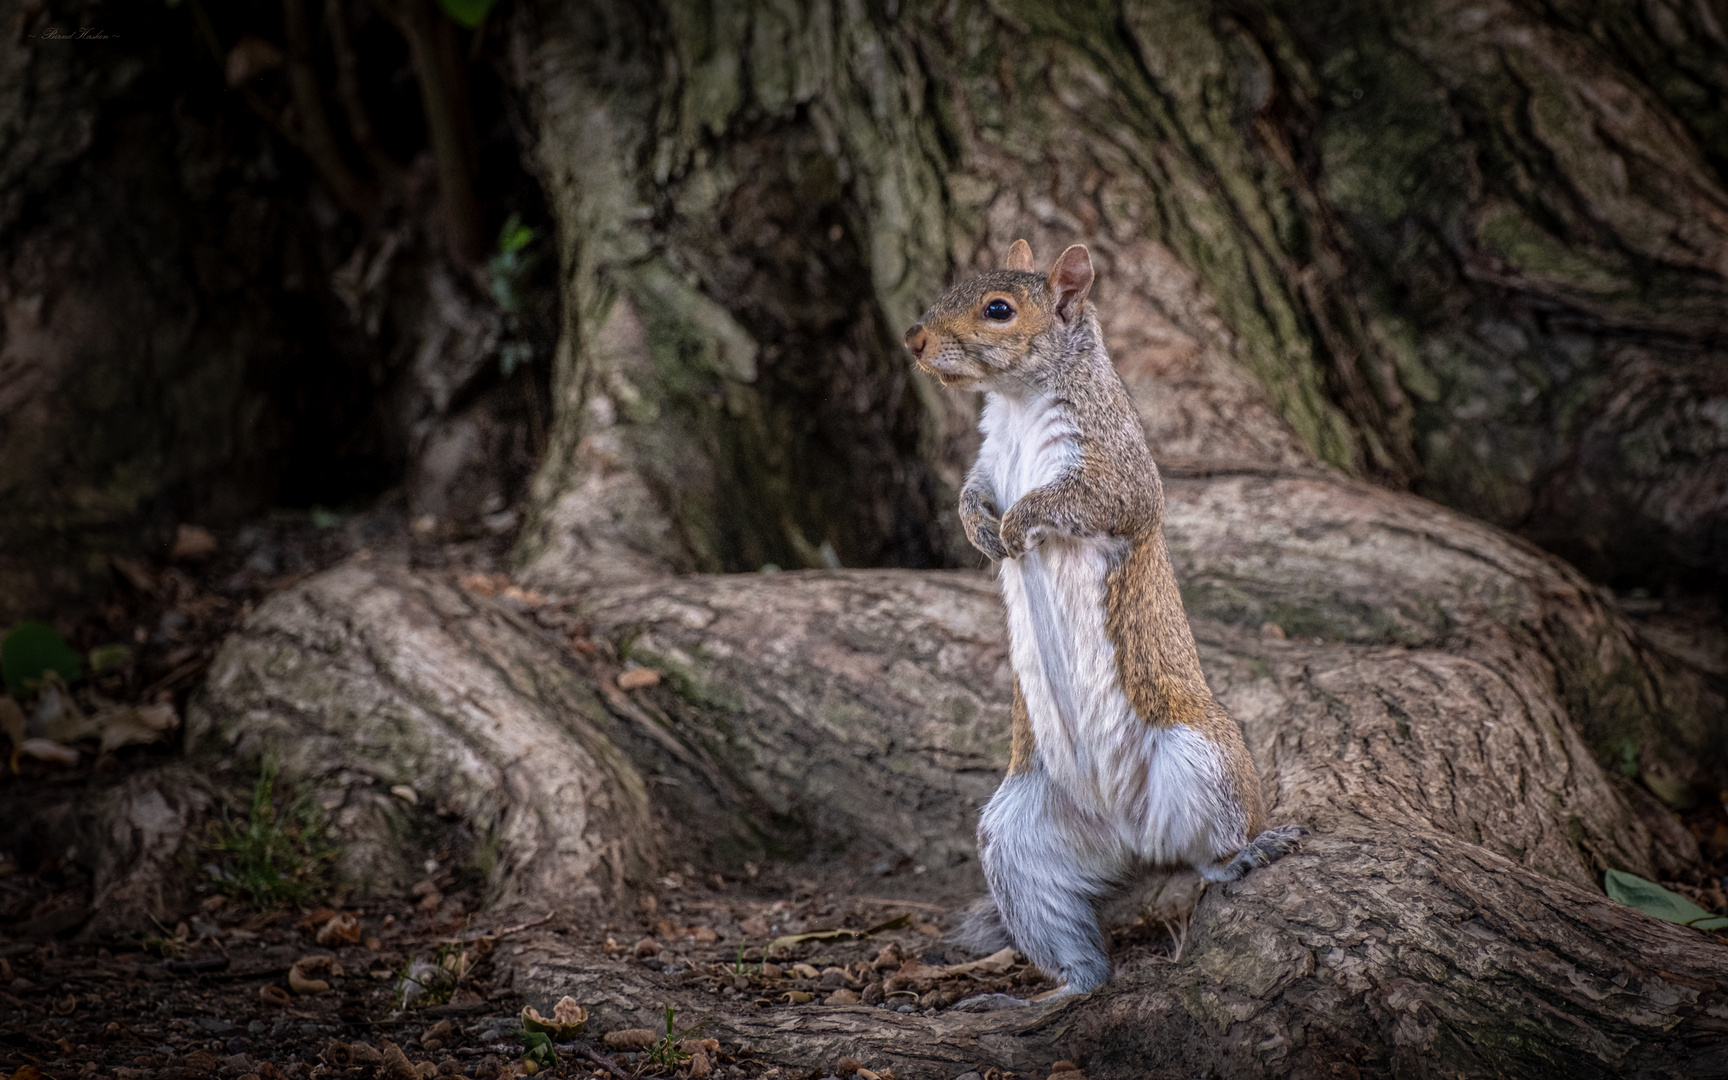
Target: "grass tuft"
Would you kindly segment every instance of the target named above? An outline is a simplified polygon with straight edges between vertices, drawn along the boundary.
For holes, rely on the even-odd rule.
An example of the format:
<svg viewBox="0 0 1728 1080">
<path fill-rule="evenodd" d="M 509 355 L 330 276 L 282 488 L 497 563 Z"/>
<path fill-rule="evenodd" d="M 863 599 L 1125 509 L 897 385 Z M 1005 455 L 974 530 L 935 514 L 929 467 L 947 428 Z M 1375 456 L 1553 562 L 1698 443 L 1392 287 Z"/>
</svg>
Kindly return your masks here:
<svg viewBox="0 0 1728 1080">
<path fill-rule="evenodd" d="M 219 890 L 258 909 L 304 904 L 330 889 L 329 865 L 335 850 L 328 844 L 323 817 L 309 796 L 290 797 L 276 793 L 276 764 L 267 758 L 253 789 L 251 805 L 244 821 L 227 816 L 213 827 L 209 846 L 219 860 L 210 868 Z"/>
</svg>

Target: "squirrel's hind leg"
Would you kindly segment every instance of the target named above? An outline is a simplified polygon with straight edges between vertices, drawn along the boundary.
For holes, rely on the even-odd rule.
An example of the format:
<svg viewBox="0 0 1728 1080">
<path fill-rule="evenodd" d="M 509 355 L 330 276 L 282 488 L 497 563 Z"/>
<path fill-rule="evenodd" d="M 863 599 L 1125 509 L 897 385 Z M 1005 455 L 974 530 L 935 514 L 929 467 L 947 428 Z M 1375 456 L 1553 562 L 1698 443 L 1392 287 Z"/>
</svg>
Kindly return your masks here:
<svg viewBox="0 0 1728 1080">
<path fill-rule="evenodd" d="M 1227 882 L 1240 879 L 1253 869 L 1273 862 L 1295 849 L 1301 836 L 1307 835 L 1309 831 L 1298 826 L 1286 825 L 1265 830 L 1242 848 L 1231 858 L 1197 868 L 1203 879 L 1213 882 Z"/>
<path fill-rule="evenodd" d="M 1083 835 L 1083 822 L 1040 767 L 1006 777 L 982 814 L 979 831 L 982 863 L 1000 924 L 1013 944 L 1042 972 L 1064 981 L 1067 993 L 1086 993 L 1108 978 L 1109 966 L 1095 909 L 1096 902 L 1109 888 L 1118 874 L 1103 838 Z"/>
</svg>

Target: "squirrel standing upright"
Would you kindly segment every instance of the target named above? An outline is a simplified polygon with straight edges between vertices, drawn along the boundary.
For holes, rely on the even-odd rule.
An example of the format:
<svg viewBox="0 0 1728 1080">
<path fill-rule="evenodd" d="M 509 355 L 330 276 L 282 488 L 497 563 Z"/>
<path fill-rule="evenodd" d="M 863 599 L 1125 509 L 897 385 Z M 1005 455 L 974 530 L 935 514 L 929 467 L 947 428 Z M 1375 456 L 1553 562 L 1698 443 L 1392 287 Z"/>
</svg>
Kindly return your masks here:
<svg viewBox="0 0 1728 1080">
<path fill-rule="evenodd" d="M 1018 239 L 1002 269 L 954 285 L 906 333 L 905 343 L 919 365 L 947 386 L 983 388 L 982 449 L 960 496 L 960 516 L 971 543 L 996 562 L 1009 619 L 1014 686 L 1010 770 L 981 815 L 978 843 L 991 898 L 961 933 L 971 946 L 996 949 L 1011 943 L 1070 994 L 1095 989 L 1110 973 L 1094 905 L 1144 866 L 1193 866 L 1209 881 L 1230 881 L 1291 851 L 1302 828 L 1266 828 L 1259 778 L 1238 726 L 1216 702 L 1205 681 L 1161 530 L 1164 493 L 1129 394 L 1107 355 L 1088 293 L 1095 277 L 1087 248 L 1071 245 L 1044 276 L 1034 272 L 1030 246 Z"/>
</svg>

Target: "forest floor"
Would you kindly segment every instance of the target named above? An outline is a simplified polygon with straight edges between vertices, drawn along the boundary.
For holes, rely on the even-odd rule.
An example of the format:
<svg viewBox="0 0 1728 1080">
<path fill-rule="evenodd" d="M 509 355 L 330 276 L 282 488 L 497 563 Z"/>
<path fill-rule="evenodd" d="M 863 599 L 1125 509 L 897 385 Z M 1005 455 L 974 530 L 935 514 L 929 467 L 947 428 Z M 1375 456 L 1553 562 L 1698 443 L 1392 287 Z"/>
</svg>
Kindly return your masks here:
<svg viewBox="0 0 1728 1080">
<path fill-rule="evenodd" d="M 215 894 L 178 926 L 127 944 L 0 938 L 0 1061 L 50 1077 L 97 1076 L 158 1080 L 214 1075 L 226 1077 L 390 1076 L 391 1045 L 417 1074 L 491 1078 L 526 1074 L 521 997 L 500 979 L 491 958 L 497 941 L 531 927 L 476 928 L 464 912 L 474 897 L 442 892 L 429 880 L 413 896 L 334 909 L 255 911 Z M 703 1013 L 785 1011 L 860 1001 L 905 1012 L 941 1010 L 965 996 L 997 992 L 1036 994 L 1051 986 L 1014 957 L 993 958 L 950 974 L 968 958 L 939 941 L 948 905 L 883 898 L 858 898 L 765 871 L 761 883 L 687 883 L 633 917 L 587 926 L 553 918 L 530 928 L 564 937 L 569 945 L 641 970 L 638 975 L 664 984 L 669 1000 L 711 1002 L 708 1009 L 677 1008 L 667 1030 L 592 1031 L 553 1042 L 556 1061 L 533 1071 L 556 1076 L 870 1076 L 869 1063 L 817 1062 L 792 1071 L 752 1059 L 751 1048 L 704 1038 Z M 762 952 L 773 936 L 845 929 L 862 936 L 811 940 Z M 862 935 L 887 921 L 893 928 Z"/>
<path fill-rule="evenodd" d="M 409 1076 L 790 1077 L 893 1076 L 847 1058 L 789 1066 L 757 1060 L 748 1045 L 718 1042 L 702 1034 L 705 1015 L 812 1010 L 839 1003 L 932 1014 L 976 993 L 1035 995 L 1053 987 L 1016 956 L 972 957 L 942 941 L 969 897 L 904 865 L 856 865 L 844 854 L 811 863 L 761 865 L 746 879 L 729 879 L 692 861 L 660 880 L 635 911 L 596 924 L 557 913 L 507 927 L 480 917 L 480 882 L 437 868 L 405 895 L 382 897 L 332 884 L 289 903 L 252 901 L 197 865 L 199 903 L 171 923 L 127 938 L 94 938 L 84 928 L 91 915 L 91 882 L 75 851 L 52 851 L 0 824 L 0 1080 L 110 1076 L 134 1080 L 208 1076 L 239 1078 Z M 153 564 L 116 560 L 116 583 L 107 604 L 55 626 L 78 651 L 125 643 L 129 657 L 78 690 L 87 711 L 107 702 L 172 705 L 180 718 L 223 638 L 264 596 L 348 558 L 390 559 L 442 574 L 488 594 L 510 588 L 502 573 L 513 537 L 505 530 L 452 537 L 419 531 L 387 503 L 364 515 L 277 515 L 219 538 L 192 536 L 179 556 Z M 666 988 L 669 1029 L 563 1031 L 542 1050 L 522 1029 L 524 1002 L 492 955 L 501 941 L 526 934 L 557 936 L 564 947 Z M 73 767 L 16 755 L 0 781 L 0 823 L 25 820 L 24 808 L 80 800 L 178 753 L 172 740 L 83 755 Z M 1681 815 L 1710 859 L 1687 892 L 1706 908 L 1721 909 L 1728 861 L 1728 792 L 1723 799 Z M 1111 945 L 1118 971 L 1180 957 L 1181 927 L 1140 917 L 1121 920 Z M 1026 1080 L 986 1069 L 975 1080 Z M 228 815 L 246 814 L 239 789 Z M 771 946 L 775 937 L 817 935 Z"/>
</svg>

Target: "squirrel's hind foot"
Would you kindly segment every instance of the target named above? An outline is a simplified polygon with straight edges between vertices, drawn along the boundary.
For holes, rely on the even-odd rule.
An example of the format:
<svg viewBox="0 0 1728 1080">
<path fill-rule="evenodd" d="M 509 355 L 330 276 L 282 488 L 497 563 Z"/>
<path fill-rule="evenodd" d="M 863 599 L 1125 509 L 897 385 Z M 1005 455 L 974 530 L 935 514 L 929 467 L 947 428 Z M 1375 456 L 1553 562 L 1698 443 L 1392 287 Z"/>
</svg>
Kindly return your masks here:
<svg viewBox="0 0 1728 1080">
<path fill-rule="evenodd" d="M 1285 825 L 1265 830 L 1227 861 L 1200 867 L 1199 872 L 1207 881 L 1224 883 L 1239 879 L 1255 868 L 1269 864 L 1294 850 L 1303 836 L 1308 835 L 1308 830 L 1299 826 Z"/>
</svg>

